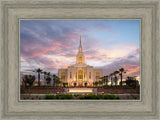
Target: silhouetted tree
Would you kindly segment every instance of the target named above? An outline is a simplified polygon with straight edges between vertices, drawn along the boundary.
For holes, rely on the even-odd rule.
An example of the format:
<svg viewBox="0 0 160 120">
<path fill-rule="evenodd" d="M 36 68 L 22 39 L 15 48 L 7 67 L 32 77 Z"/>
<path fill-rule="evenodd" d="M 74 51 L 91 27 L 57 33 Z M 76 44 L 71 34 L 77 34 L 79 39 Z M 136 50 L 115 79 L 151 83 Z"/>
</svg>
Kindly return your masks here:
<svg viewBox="0 0 160 120">
<path fill-rule="evenodd" d="M 136 87 L 136 85 L 138 81 L 138 79 L 137 81 L 135 77 L 129 77 L 129 75 L 126 79 L 126 81 L 125 81 L 127 86 L 132 87 Z"/>
<path fill-rule="evenodd" d="M 50 85 L 51 81 L 51 76 L 50 78 L 51 75 L 49 71 L 47 74 L 47 78 L 46 79 L 47 85 Z"/>
<path fill-rule="evenodd" d="M 111 87 L 113 84 L 113 80 L 112 76 L 113 78 L 113 73 L 110 74 L 111 82 Z"/>
<path fill-rule="evenodd" d="M 57 75 L 53 74 L 53 86 L 55 86 L 56 76 Z"/>
<path fill-rule="evenodd" d="M 127 73 L 124 71 L 124 68 L 120 68 L 119 70 L 119 74 L 121 79 L 120 85 L 122 88 L 122 83 L 123 73 Z"/>
<path fill-rule="evenodd" d="M 25 83 L 25 87 L 28 83 L 29 86 L 32 86 L 35 80 L 35 76 L 33 75 L 24 75 L 23 78 L 23 82 Z"/>
<path fill-rule="evenodd" d="M 34 71 L 32 71 L 38 73 L 38 86 L 40 86 L 40 75 L 42 72 L 43 71 L 39 68 L 37 69 Z"/>
<path fill-rule="evenodd" d="M 44 85 L 46 85 L 46 78 L 47 72 L 45 71 L 43 72 L 44 76 Z"/>
<path fill-rule="evenodd" d="M 116 86 L 118 81 L 117 75 L 119 72 L 120 71 L 114 71 L 113 75 L 114 73 L 114 82 Z"/>
</svg>

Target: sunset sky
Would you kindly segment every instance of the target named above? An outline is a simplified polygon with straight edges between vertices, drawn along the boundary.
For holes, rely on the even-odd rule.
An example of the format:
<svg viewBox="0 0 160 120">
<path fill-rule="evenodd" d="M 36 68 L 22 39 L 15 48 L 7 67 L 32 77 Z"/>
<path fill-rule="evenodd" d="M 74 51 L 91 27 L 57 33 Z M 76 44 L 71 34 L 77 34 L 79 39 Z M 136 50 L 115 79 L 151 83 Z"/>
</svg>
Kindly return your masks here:
<svg viewBox="0 0 160 120">
<path fill-rule="evenodd" d="M 140 20 L 71 20 L 20 20 L 20 30 L 21 52 L 21 75 L 26 74 L 34 74 L 32 71 L 38 68 L 40 68 L 45 71 L 50 72 L 57 75 L 59 68 L 65 68 L 68 66 L 76 63 L 76 57 L 78 50 L 79 43 L 80 37 L 80 33 L 82 34 L 81 38 L 82 42 L 82 47 L 85 57 L 86 64 L 101 68 L 103 69 L 103 74 L 107 75 L 122 67 L 128 72 L 124 76 L 139 76 L 140 74 L 139 54 L 140 34 Z"/>
</svg>

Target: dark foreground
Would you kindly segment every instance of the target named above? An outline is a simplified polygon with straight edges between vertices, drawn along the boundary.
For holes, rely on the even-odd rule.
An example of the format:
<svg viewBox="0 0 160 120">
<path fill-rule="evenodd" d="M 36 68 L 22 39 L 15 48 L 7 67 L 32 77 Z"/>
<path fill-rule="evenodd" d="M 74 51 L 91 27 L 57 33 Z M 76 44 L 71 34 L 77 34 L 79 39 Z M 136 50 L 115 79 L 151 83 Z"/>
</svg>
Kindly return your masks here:
<svg viewBox="0 0 160 120">
<path fill-rule="evenodd" d="M 140 94 L 107 94 L 103 95 L 87 94 L 73 94 L 75 95 L 69 94 L 59 94 L 55 95 L 51 94 L 21 94 L 20 99 L 23 100 L 139 100 L 140 98 Z"/>
<path fill-rule="evenodd" d="M 87 99 L 90 100 L 139 100 L 140 98 L 140 89 L 139 87 L 133 88 L 126 86 L 121 87 L 117 86 L 98 87 L 78 87 L 74 88 L 64 87 L 43 86 L 39 87 L 31 87 L 21 88 L 21 92 L 20 99 L 23 100 L 66 100 L 64 99 L 81 100 Z M 90 90 L 91 91 L 86 91 L 86 90 Z M 73 91 L 74 89 L 74 93 Z"/>
</svg>

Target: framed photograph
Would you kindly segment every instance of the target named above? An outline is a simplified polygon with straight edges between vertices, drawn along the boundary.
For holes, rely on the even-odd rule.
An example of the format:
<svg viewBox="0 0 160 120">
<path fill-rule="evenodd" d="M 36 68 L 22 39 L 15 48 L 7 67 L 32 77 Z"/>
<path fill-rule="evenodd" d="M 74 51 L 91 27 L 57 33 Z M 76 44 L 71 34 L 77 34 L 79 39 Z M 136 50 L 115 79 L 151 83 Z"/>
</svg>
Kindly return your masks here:
<svg viewBox="0 0 160 120">
<path fill-rule="evenodd" d="M 133 119 L 137 120 L 142 119 L 152 119 L 159 120 L 159 62 L 159 10 L 159 0 L 151 1 L 124 1 L 120 0 L 116 1 L 108 1 L 104 0 L 96 1 L 76 1 L 72 0 L 66 1 L 62 0 L 44 1 L 33 0 L 29 1 L 8 1 L 2 0 L 1 3 L 1 46 L 2 50 L 1 55 L 1 86 L 1 104 L 2 108 L 0 116 L 2 120 L 7 119 L 68 119 Z"/>
<path fill-rule="evenodd" d="M 139 54 L 140 38 L 140 20 L 30 20 L 23 19 L 19 21 L 20 29 L 20 61 L 21 59 L 20 74 L 21 78 L 20 83 L 20 100 L 61 100 L 65 99 L 80 100 L 125 100 L 140 100 L 140 58 Z M 83 31 L 83 35 L 79 32 Z"/>
</svg>

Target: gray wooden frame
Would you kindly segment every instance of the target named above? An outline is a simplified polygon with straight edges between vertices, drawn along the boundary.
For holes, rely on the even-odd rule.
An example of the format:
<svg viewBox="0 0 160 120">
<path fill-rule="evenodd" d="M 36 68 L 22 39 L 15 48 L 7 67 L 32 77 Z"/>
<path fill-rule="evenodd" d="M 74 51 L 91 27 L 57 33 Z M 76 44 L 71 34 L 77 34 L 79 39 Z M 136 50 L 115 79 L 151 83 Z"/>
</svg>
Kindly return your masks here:
<svg viewBox="0 0 160 120">
<path fill-rule="evenodd" d="M 21 1 L 15 0 L 1 0 L 1 13 L 0 18 L 1 16 L 1 37 L 0 41 L 1 49 L 1 66 L 0 79 L 1 87 L 0 91 L 1 103 L 0 102 L 1 109 L 0 116 L 1 120 L 10 119 L 14 120 L 19 119 L 74 119 L 72 120 L 79 119 L 133 119 L 137 120 L 148 119 L 160 119 L 159 114 L 159 99 L 160 95 L 159 88 L 160 83 L 159 80 L 160 79 L 159 72 L 159 49 L 160 45 L 159 40 L 159 13 L 160 0 L 140 0 L 136 1 L 130 0 L 93 0 L 95 1 L 87 0 L 56 0 L 44 1 L 32 0 L 28 1 L 22 0 Z M 91 101 L 81 100 L 77 101 L 73 100 L 59 101 L 19 101 L 19 56 L 20 45 L 19 36 L 19 19 L 137 19 L 141 20 L 141 44 L 140 48 L 141 56 L 141 62 L 140 66 L 141 70 L 141 99 L 137 101 L 120 101 L 107 101 L 103 100 L 101 101 L 97 100 Z"/>
</svg>

